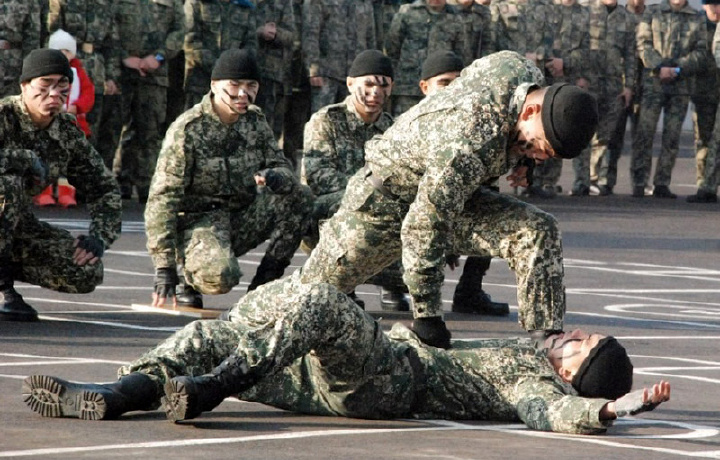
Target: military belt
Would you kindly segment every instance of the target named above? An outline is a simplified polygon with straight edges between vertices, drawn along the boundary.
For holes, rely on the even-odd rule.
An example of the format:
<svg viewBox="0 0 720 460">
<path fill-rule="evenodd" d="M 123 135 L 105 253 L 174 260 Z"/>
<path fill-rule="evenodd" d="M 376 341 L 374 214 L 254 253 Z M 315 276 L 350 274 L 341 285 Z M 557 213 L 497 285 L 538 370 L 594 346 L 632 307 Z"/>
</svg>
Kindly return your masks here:
<svg viewBox="0 0 720 460">
<path fill-rule="evenodd" d="M 84 53 L 90 55 L 88 54 L 93 54 L 94 50 L 94 45 L 91 43 L 83 42 L 85 43 L 82 43 L 80 48 L 83 52 Z"/>
<path fill-rule="evenodd" d="M 2 39 L 0 39 L 0 50 L 8 50 L 12 49 L 12 46 L 10 42 L 6 40 Z"/>
<path fill-rule="evenodd" d="M 394 201 L 398 200 L 398 197 L 387 189 L 383 183 L 382 179 L 375 176 L 367 165 L 362 168 L 362 173 L 364 176 L 366 181 L 377 191 L 387 198 Z"/>
</svg>

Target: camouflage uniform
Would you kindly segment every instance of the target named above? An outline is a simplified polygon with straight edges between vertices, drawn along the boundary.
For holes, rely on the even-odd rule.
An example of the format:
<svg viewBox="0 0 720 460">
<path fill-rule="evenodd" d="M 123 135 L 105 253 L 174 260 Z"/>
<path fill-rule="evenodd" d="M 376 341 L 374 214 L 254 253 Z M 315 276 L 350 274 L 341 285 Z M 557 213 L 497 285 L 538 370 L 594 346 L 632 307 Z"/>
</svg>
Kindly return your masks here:
<svg viewBox="0 0 720 460">
<path fill-rule="evenodd" d="M 71 34 L 77 40 L 77 55 L 95 86 L 95 103 L 91 112 L 86 117 L 91 126 L 91 131 L 96 134 L 100 132 L 101 115 L 103 111 L 103 95 L 106 81 L 119 82 L 121 73 L 119 31 L 118 2 L 107 0 L 50 0 L 47 24 L 49 34 L 61 28 Z M 101 148 L 103 144 L 97 135 L 90 138 L 94 146 Z M 115 152 L 101 152 L 108 166 L 107 158 Z"/>
<path fill-rule="evenodd" d="M 74 124 L 74 117 L 62 113 L 45 129 L 39 129 L 33 124 L 20 96 L 10 96 L 0 101 L 0 214 L 0 261 L 10 261 L 16 268 L 14 279 L 62 292 L 77 293 L 90 292 L 103 281 L 103 262 L 78 266 L 73 261 L 75 237 L 65 230 L 59 229 L 37 219 L 32 212 L 32 196 L 61 177 L 67 177 L 86 198 L 91 219 L 89 235 L 100 239 L 107 249 L 120 234 L 121 204 L 116 182 L 98 154 Z M 20 175 L 35 156 L 39 157 L 49 172 L 44 183 L 28 187 L 24 178 Z"/>
<path fill-rule="evenodd" d="M 612 422 L 599 420 L 599 412 L 608 400 L 582 398 L 554 372 L 545 350 L 538 350 L 529 339 L 502 339 L 455 341 L 449 351 L 424 345 L 415 334 L 398 323 L 386 334 L 371 317 L 359 309 L 349 298 L 327 284 L 308 285 L 297 282 L 297 273 L 286 279 L 270 283 L 247 295 L 230 312 L 231 321 L 195 321 L 119 371 L 120 376 L 136 371 L 146 373 L 157 383 L 158 396 L 162 394 L 162 384 L 177 375 L 203 375 L 233 353 L 247 359 L 250 373 L 257 376 L 258 381 L 251 389 L 239 394 L 239 398 L 305 414 L 381 419 L 399 418 L 477 420 L 524 422 L 530 429 L 581 434 L 600 434 L 610 426 Z"/>
<path fill-rule="evenodd" d="M 720 181 L 720 112 L 720 106 L 718 106 L 718 111 L 715 116 L 713 134 L 708 147 L 708 153 L 706 158 L 704 175 L 698 186 L 698 191 L 702 190 L 709 193 L 717 193 L 718 184 Z M 716 70 L 720 73 L 720 27 L 716 27 L 713 39 L 712 48 L 716 66 Z"/>
<path fill-rule="evenodd" d="M 0 98 L 10 95 L 20 94 L 19 78 L 21 74 L 23 58 L 32 50 L 41 47 L 41 29 L 40 6 L 35 0 L 4 0 L 0 5 Z"/>
<path fill-rule="evenodd" d="M 604 4 L 598 3 L 590 6 L 590 61 L 594 64 L 591 73 L 591 90 L 597 95 L 598 101 L 599 123 L 597 135 L 593 139 L 589 173 L 590 179 L 594 179 L 601 185 L 607 185 L 607 170 L 609 150 L 617 129 L 617 124 L 624 121 L 625 104 L 623 100 L 617 98 L 625 88 L 634 89 L 637 72 L 635 21 L 634 15 L 618 4 L 611 12 Z M 597 171 L 604 168 L 604 172 Z M 614 186 L 614 180 L 610 187 Z"/>
<path fill-rule="evenodd" d="M 276 35 L 273 41 L 265 41 L 258 34 L 259 47 L 258 60 L 262 74 L 262 78 L 256 104 L 262 108 L 267 120 L 275 135 L 276 139 L 282 139 L 286 98 L 292 94 L 292 87 L 291 70 L 293 46 L 296 34 L 292 0 L 261 0 L 257 2 L 258 14 L 258 28 L 271 21 L 276 24 Z"/>
<path fill-rule="evenodd" d="M 389 130 L 366 143 L 366 167 L 351 178 L 339 210 L 325 225 L 318 244 L 303 268 L 303 282 L 328 282 L 347 292 L 390 263 L 402 257 L 404 280 L 413 299 L 416 317 L 434 317 L 442 314 L 441 286 L 444 278 L 445 253 L 504 257 L 516 273 L 521 324 L 528 330 L 561 330 L 565 307 L 561 240 L 555 219 L 535 207 L 481 187 L 489 179 L 506 174 L 521 158 L 506 152 L 507 143 L 529 88 L 545 83 L 541 73 L 532 62 L 512 52 L 503 52 L 475 61 L 446 89 L 426 98 L 399 118 Z"/>
<path fill-rule="evenodd" d="M 122 79 L 124 128 L 128 140 L 121 145 L 122 170 L 119 179 L 121 187 L 132 190 L 134 184 L 137 188 L 139 196 L 142 202 L 147 196 L 164 131 L 167 106 L 168 70 L 167 61 L 177 55 L 182 48 L 184 36 L 184 14 L 181 0 L 123 0 L 118 3 L 121 20 L 120 34 L 124 58 L 162 55 L 164 60 L 158 69 L 144 76 L 134 69 L 123 67 Z"/>
<path fill-rule="evenodd" d="M 306 0 L 303 13 L 302 48 L 309 77 L 324 77 L 324 85 L 320 87 L 312 87 L 312 104 L 311 109 L 313 113 L 325 106 L 339 102 L 347 95 L 346 78 L 355 56 L 366 49 L 374 49 L 376 44 L 374 16 L 370 0 Z"/>
<path fill-rule="evenodd" d="M 544 0 L 500 0 L 492 2 L 490 6 L 491 14 L 491 19 L 495 29 L 494 34 L 496 48 L 498 51 L 505 50 L 515 51 L 521 54 L 533 53 L 537 56 L 536 64 L 542 69 L 546 58 L 550 57 L 554 39 L 554 33 L 552 20 L 555 12 L 552 2 Z"/>
<path fill-rule="evenodd" d="M 467 48 L 464 55 L 466 59 L 465 65 L 469 65 L 474 60 L 495 52 L 496 48 L 494 33 L 494 27 L 492 23 L 490 10 L 487 6 L 478 4 L 473 2 L 469 7 L 465 9 L 458 7 L 458 14 L 463 18 L 465 29 L 465 42 Z"/>
<path fill-rule="evenodd" d="M 257 31 L 257 10 L 253 3 L 247 2 L 250 6 L 245 6 L 245 2 L 225 0 L 186 0 L 184 6 L 186 29 L 184 48 L 186 63 L 185 69 L 186 73 L 185 85 L 186 97 L 185 109 L 189 109 L 200 101 L 210 88 L 210 79 L 214 63 L 224 50 L 236 48 L 249 50 L 256 54 L 258 48 Z"/>
<path fill-rule="evenodd" d="M 451 6 L 446 5 L 442 12 L 434 13 L 430 11 L 424 0 L 417 0 L 411 4 L 402 6 L 393 19 L 390 29 L 387 34 L 385 44 L 386 53 L 392 60 L 395 73 L 392 101 L 392 113 L 395 118 L 423 99 L 423 95 L 418 84 L 423 63 L 429 54 L 439 50 L 450 50 L 463 58 L 463 62 L 467 62 L 468 47 L 466 46 L 465 27 L 462 19 Z"/>
<path fill-rule="evenodd" d="M 176 267 L 176 262 L 184 265 L 185 282 L 200 292 L 208 294 L 223 294 L 238 284 L 242 274 L 236 259 L 269 238 L 266 257 L 289 262 L 299 245 L 304 221 L 310 209 L 310 193 L 302 190 L 289 164 L 278 147 L 270 129 L 259 108 L 253 106 L 232 125 L 223 124 L 214 112 L 210 92 L 199 104 L 183 114 L 169 127 L 160 153 L 145 212 L 147 245 L 155 268 Z M 268 168 L 281 176 L 282 186 L 272 192 L 265 187 L 259 192 L 253 174 Z"/>
<path fill-rule="evenodd" d="M 644 65 L 643 74 L 643 92 L 637 136 L 633 140 L 633 149 L 631 163 L 631 178 L 633 187 L 646 187 L 651 168 L 653 138 L 661 111 L 664 111 L 664 121 L 661 153 L 657 161 L 653 182 L 655 186 L 669 186 L 678 150 L 680 133 L 689 103 L 691 77 L 695 75 L 706 62 L 706 22 L 689 4 L 677 12 L 672 10 L 667 0 L 659 4 L 648 6 L 638 27 L 637 42 L 639 53 Z M 658 75 L 660 66 L 681 67 L 680 77 L 669 84 L 662 84 Z"/>
</svg>

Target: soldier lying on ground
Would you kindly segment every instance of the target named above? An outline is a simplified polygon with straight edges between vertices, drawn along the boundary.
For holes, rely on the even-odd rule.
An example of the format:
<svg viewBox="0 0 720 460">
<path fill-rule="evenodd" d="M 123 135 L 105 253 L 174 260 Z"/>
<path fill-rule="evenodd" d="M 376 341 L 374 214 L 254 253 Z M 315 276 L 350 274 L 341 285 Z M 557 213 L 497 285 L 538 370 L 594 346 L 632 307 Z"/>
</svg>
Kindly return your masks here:
<svg viewBox="0 0 720 460">
<path fill-rule="evenodd" d="M 631 393 L 633 367 L 624 349 L 614 338 L 578 331 L 553 335 L 539 345 L 529 339 L 507 339 L 455 341 L 449 350 L 426 346 L 411 330 L 397 323 L 388 334 L 347 296 L 328 284 L 301 284 L 301 268 L 289 277 L 262 286 L 244 296 L 229 313 L 229 321 L 207 320 L 194 321 L 130 364 L 121 368 L 118 382 L 106 384 L 77 384 L 54 377 L 38 375 L 26 377 L 22 391 L 25 402 L 36 412 L 47 417 L 75 417 L 88 420 L 111 419 L 129 411 L 157 409 L 162 401 L 170 421 L 188 420 L 218 406 L 225 397 L 233 396 L 300 413 L 374 419 L 396 418 L 523 421 L 531 429 L 590 434 L 604 432 L 616 417 L 647 411 L 670 398 L 670 385 L 665 382 Z"/>
</svg>

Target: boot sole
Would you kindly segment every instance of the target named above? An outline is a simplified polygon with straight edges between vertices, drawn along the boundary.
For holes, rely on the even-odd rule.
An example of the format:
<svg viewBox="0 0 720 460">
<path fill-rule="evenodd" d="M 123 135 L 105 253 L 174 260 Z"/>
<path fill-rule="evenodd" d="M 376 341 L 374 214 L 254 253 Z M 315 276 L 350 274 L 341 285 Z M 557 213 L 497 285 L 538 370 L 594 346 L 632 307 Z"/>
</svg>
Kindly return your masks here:
<svg viewBox="0 0 720 460">
<path fill-rule="evenodd" d="M 103 395 L 99 393 L 82 388 L 81 385 L 71 383 L 55 377 L 40 375 L 34 375 L 26 378 L 23 383 L 22 390 L 23 399 L 30 409 L 44 417 L 65 417 L 78 418 L 84 420 L 100 420 L 105 418 L 107 405 Z"/>
<path fill-rule="evenodd" d="M 161 403 L 166 414 L 167 419 L 172 422 L 177 422 L 190 419 L 197 417 L 201 413 L 193 414 L 197 410 L 193 410 L 196 403 L 196 398 L 186 390 L 188 389 L 183 381 L 175 381 L 174 379 L 168 381 L 164 387 L 165 395 L 161 399 Z"/>
</svg>

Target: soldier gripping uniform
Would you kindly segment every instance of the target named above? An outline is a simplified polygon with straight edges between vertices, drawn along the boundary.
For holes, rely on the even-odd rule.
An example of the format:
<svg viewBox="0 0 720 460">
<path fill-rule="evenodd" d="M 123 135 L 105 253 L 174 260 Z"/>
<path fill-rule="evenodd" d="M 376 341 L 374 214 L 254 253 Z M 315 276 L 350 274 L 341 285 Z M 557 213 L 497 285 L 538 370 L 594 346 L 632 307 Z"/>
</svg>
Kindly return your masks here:
<svg viewBox="0 0 720 460">
<path fill-rule="evenodd" d="M 256 55 L 258 49 L 257 30 L 257 8 L 251 0 L 186 0 L 184 4 L 186 31 L 184 47 L 185 59 L 185 74 L 186 110 L 199 103 L 209 89 L 211 73 L 215 62 L 219 57 L 222 51 L 232 49 L 245 49 Z"/>
<path fill-rule="evenodd" d="M 128 411 L 157 409 L 162 401 L 169 421 L 189 420 L 217 407 L 227 395 L 305 414 L 380 419 L 446 419 L 524 422 L 530 429 L 580 434 L 601 434 L 610 427 L 614 418 L 649 411 L 670 398 L 670 383 L 664 382 L 626 394 L 632 387 L 632 366 L 624 348 L 614 338 L 579 331 L 551 336 L 539 349 L 528 339 L 479 340 L 455 342 L 449 351 L 426 346 L 402 324 L 396 324 L 388 334 L 346 296 L 331 286 L 299 284 L 297 272 L 289 278 L 269 284 L 244 297 L 230 312 L 230 321 L 194 321 L 119 371 L 120 380 L 107 384 L 81 384 L 50 376 L 34 375 L 26 378 L 21 392 L 29 408 L 45 417 L 74 417 L 89 420 L 113 419 Z M 72 405 L 73 401 L 89 402 L 78 409 Z"/>
<path fill-rule="evenodd" d="M 637 135 L 633 140 L 631 164 L 632 195 L 641 199 L 644 195 L 651 168 L 653 139 L 661 110 L 664 114 L 661 153 L 657 161 L 653 181 L 653 196 L 659 198 L 677 198 L 670 190 L 671 176 L 679 146 L 680 133 L 689 102 L 691 79 L 706 63 L 706 25 L 704 19 L 684 0 L 663 0 L 660 4 L 648 6 L 637 31 L 637 46 L 644 65 L 643 74 L 643 91 Z"/>
<path fill-rule="evenodd" d="M 388 56 L 392 59 L 396 77 L 393 93 L 392 114 L 397 117 L 422 100 L 423 96 L 418 86 L 422 64 L 430 53 L 440 50 L 449 50 L 462 57 L 464 62 L 468 62 L 465 29 L 462 19 L 451 6 L 445 4 L 445 0 L 417 0 L 411 4 L 402 6 L 393 19 L 385 41 L 385 49 Z"/>
<path fill-rule="evenodd" d="M 0 288 L 4 300 L 0 304 L 0 320 L 37 321 L 37 312 L 13 289 L 13 281 L 18 280 L 61 292 L 78 293 L 90 292 L 103 281 L 102 254 L 118 236 L 120 231 L 121 204 L 116 182 L 98 154 L 74 123 L 74 117 L 59 113 L 69 95 L 73 74 L 66 58 L 59 50 L 39 49 L 32 52 L 25 58 L 20 78 L 22 95 L 8 97 L 0 101 Z M 32 197 L 48 185 L 56 182 L 59 177 L 65 177 L 81 191 L 86 198 L 91 219 L 88 234 L 75 238 L 67 231 L 41 221 L 32 213 Z M 36 176 L 34 181 L 27 181 L 30 174 Z"/>
<path fill-rule="evenodd" d="M 20 94 L 19 79 L 22 68 L 23 58 L 28 55 L 31 50 L 41 47 L 41 30 L 44 30 L 45 24 L 41 25 L 40 6 L 35 0 L 30 1 L 24 0 L 5 0 L 0 5 L 0 43 L 0 98 L 10 95 Z"/>
<path fill-rule="evenodd" d="M 182 0 L 122 0 L 118 5 L 121 19 L 120 32 L 123 53 L 122 92 L 124 131 L 128 140 L 122 143 L 120 149 L 122 166 L 119 179 L 123 196 L 131 195 L 133 184 L 137 189 L 139 202 L 144 203 L 147 199 L 150 181 L 153 175 L 164 130 L 167 107 L 168 69 L 166 61 L 176 56 L 182 49 L 184 34 L 184 16 Z"/>
<path fill-rule="evenodd" d="M 269 238 L 268 248 L 248 289 L 282 276 L 300 242 L 310 205 L 310 192 L 302 189 L 289 163 L 279 149 L 271 131 L 259 108 L 251 104 L 257 92 L 260 76 L 254 56 L 245 49 L 224 51 L 213 69 L 211 90 L 200 103 L 180 116 L 169 128 L 160 153 L 145 212 L 147 244 L 156 272 L 154 305 L 162 305 L 167 297 L 176 297 L 177 304 L 202 308 L 201 294 L 223 294 L 239 283 L 241 273 L 237 258 Z M 184 279 L 177 297 L 174 290 L 178 284 L 177 265 L 181 265 Z"/>
<path fill-rule="evenodd" d="M 440 290 L 444 276 L 445 254 L 489 255 L 507 258 L 517 277 L 520 324 L 528 330 L 561 330 L 565 306 L 561 242 L 554 217 L 516 199 L 483 189 L 482 184 L 513 169 L 513 182 L 523 182 L 526 168 L 514 169 L 522 158 L 529 157 L 542 161 L 556 154 L 570 159 L 590 141 L 597 123 L 594 99 L 584 91 L 568 85 L 539 89 L 545 80 L 535 64 L 513 52 L 501 52 L 479 60 L 463 70 L 462 75 L 443 91 L 426 98 L 399 118 L 389 130 L 366 143 L 366 167 L 351 178 L 339 210 L 324 226 L 319 243 L 304 266 L 303 282 L 328 282 L 347 292 L 402 256 L 404 279 L 414 302 L 414 329 L 422 339 L 439 346 L 447 346 L 449 334 L 441 317 L 442 305 Z"/>
</svg>

